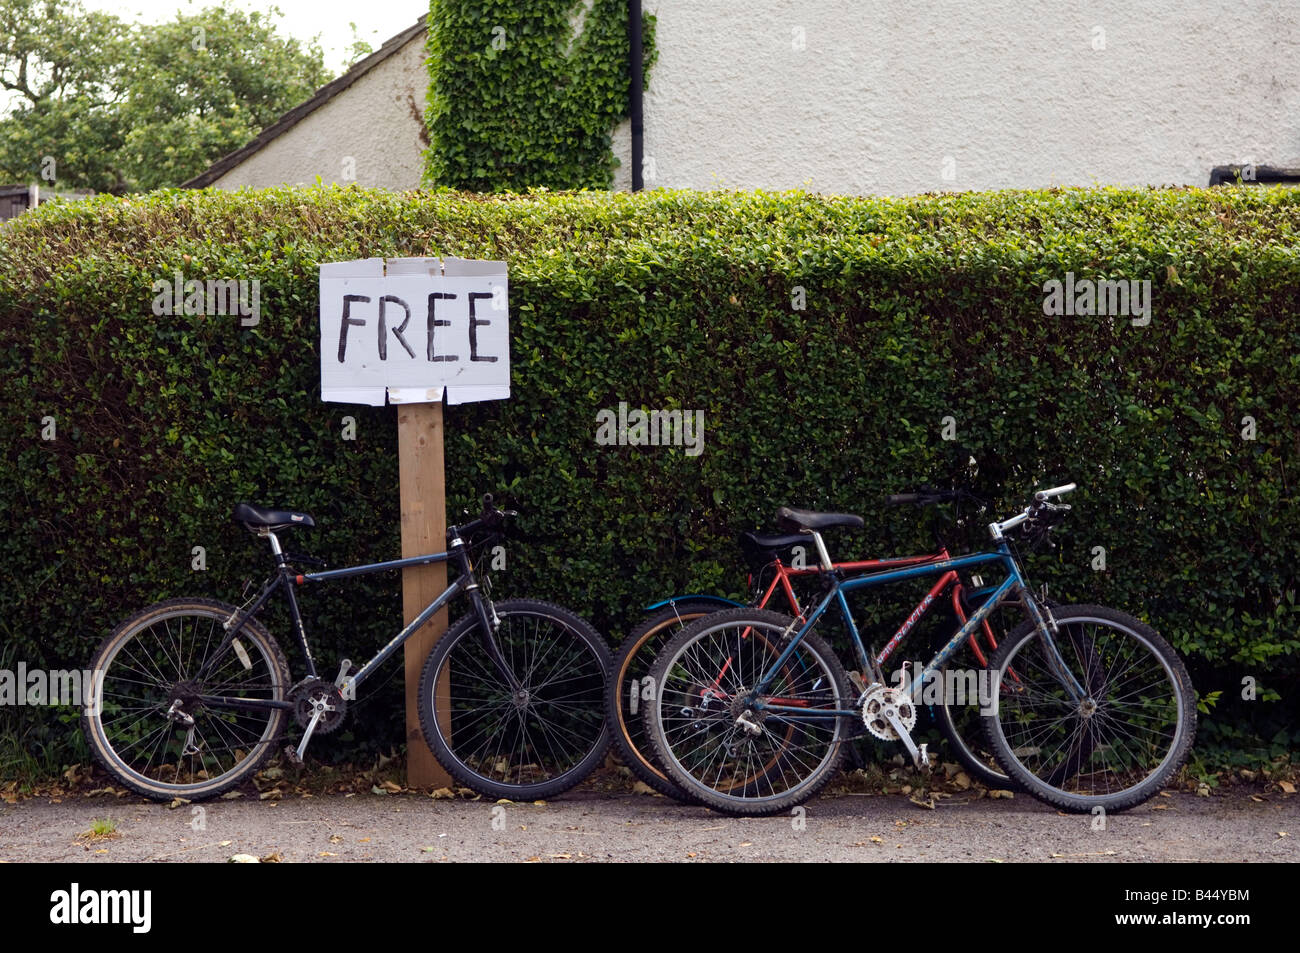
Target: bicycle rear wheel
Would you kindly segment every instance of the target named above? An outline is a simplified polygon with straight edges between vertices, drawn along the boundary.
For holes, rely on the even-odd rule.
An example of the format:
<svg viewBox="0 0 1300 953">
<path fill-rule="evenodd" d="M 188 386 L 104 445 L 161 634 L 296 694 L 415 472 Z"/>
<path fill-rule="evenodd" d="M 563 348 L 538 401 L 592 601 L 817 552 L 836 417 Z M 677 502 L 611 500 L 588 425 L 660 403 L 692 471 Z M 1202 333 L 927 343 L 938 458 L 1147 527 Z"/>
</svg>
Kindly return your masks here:
<svg viewBox="0 0 1300 953">
<path fill-rule="evenodd" d="M 177 797 L 194 800 L 213 797 L 251 777 L 274 751 L 285 724 L 285 710 L 206 706 L 200 696 L 284 701 L 290 674 L 281 648 L 259 623 L 251 619 L 202 681 L 196 676 L 225 637 L 225 622 L 239 612 L 234 607 L 207 599 L 172 599 L 149 607 L 120 624 L 99 647 L 90 665 L 97 680 L 82 715 L 83 732 L 94 756 L 120 784 L 148 798 L 169 801 Z M 167 716 L 172 709 L 193 720 L 192 726 Z"/>
<path fill-rule="evenodd" d="M 626 637 L 614 657 L 613 668 L 606 695 L 606 717 L 610 724 L 613 745 L 623 763 L 642 781 L 656 791 L 684 802 L 694 801 L 680 786 L 673 782 L 654 758 L 652 748 L 645 734 L 642 706 L 650 702 L 652 694 L 646 679 L 662 647 L 693 621 L 722 607 L 715 601 L 685 599 L 673 603 L 646 619 Z"/>
<path fill-rule="evenodd" d="M 832 710 L 852 708 L 852 697 L 844 670 L 824 640 L 810 632 L 780 665 L 760 701 L 799 710 L 795 713 L 747 705 L 744 698 L 780 658 L 796 625 L 792 619 L 766 610 L 738 609 L 712 613 L 683 630 L 663 649 L 650 674 L 655 697 L 643 711 L 647 734 L 660 764 L 678 785 L 707 805 L 729 814 L 756 815 L 780 813 L 810 798 L 833 776 L 842 758 L 845 727 Z"/>
<path fill-rule="evenodd" d="M 1128 810 L 1155 795 L 1186 760 L 1196 728 L 1195 694 L 1182 661 L 1167 642 L 1150 627 L 1123 612 L 1099 606 L 1079 605 L 1052 610 L 1059 627 L 1052 640 L 1063 663 L 1087 697 L 1076 700 L 1068 691 L 1040 634 L 1031 623 L 1017 627 L 989 660 L 998 680 L 997 711 L 983 719 L 990 747 L 1001 766 L 1035 797 L 1063 810 L 1079 813 Z"/>
<path fill-rule="evenodd" d="M 519 686 L 517 692 L 492 661 L 486 646 L 486 636 L 475 613 L 462 617 L 439 640 L 426 661 L 420 685 L 420 715 L 423 734 L 439 762 L 458 781 L 483 795 L 518 800 L 552 797 L 583 781 L 599 763 L 609 746 L 609 732 L 604 713 L 604 693 L 610 669 L 609 650 L 598 633 L 578 615 L 551 603 L 519 599 L 494 603 L 499 625 L 492 637 Z"/>
</svg>

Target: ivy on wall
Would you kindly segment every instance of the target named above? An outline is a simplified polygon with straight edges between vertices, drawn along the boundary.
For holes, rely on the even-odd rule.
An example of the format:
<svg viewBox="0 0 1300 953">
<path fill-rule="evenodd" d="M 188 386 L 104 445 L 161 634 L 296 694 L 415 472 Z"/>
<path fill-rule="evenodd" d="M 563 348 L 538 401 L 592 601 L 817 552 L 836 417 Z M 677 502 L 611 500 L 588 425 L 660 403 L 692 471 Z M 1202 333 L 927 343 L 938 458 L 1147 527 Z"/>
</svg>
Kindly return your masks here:
<svg viewBox="0 0 1300 953">
<path fill-rule="evenodd" d="M 555 189 L 610 189 L 617 164 L 611 146 L 613 129 L 628 114 L 628 9 L 626 0 L 489 0 L 431 0 L 427 46 L 431 83 L 426 116 L 431 144 L 426 154 L 425 184 L 479 192 L 522 191 L 534 186 Z M 654 16 L 643 13 L 644 78 L 655 61 Z"/>
</svg>

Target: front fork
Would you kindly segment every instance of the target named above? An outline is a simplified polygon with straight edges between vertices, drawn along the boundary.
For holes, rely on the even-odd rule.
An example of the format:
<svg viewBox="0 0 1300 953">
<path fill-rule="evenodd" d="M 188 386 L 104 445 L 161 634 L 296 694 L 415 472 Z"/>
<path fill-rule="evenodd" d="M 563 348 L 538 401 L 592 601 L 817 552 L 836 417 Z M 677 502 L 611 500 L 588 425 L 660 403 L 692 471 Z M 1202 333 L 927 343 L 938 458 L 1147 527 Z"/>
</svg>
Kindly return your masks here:
<svg viewBox="0 0 1300 953">
<path fill-rule="evenodd" d="M 1061 654 L 1055 638 L 1060 632 L 1058 623 L 1050 607 L 1039 604 L 1028 587 L 1022 581 L 1019 594 L 1022 603 L 1030 615 L 1038 631 L 1040 641 L 1044 648 L 1049 668 L 1066 689 L 1075 704 L 1080 704 L 1090 695 L 1073 675 Z"/>
<path fill-rule="evenodd" d="M 477 618 L 483 646 L 494 666 L 510 687 L 512 694 L 518 695 L 522 690 L 521 684 L 502 654 L 496 636 L 500 626 L 500 619 L 490 598 L 481 590 L 467 549 L 458 537 L 451 542 L 454 549 L 459 543 L 458 559 L 462 573 L 471 580 L 465 587 L 473 611 Z"/>
</svg>

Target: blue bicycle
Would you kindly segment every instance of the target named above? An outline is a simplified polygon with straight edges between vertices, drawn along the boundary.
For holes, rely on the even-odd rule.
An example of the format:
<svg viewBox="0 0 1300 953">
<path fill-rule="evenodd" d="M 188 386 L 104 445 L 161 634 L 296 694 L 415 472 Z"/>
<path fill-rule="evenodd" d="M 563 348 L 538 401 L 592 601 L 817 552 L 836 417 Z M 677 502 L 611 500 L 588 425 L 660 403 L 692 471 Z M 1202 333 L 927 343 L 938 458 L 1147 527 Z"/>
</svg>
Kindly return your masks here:
<svg viewBox="0 0 1300 953">
<path fill-rule="evenodd" d="M 1023 513 L 989 526 L 992 550 L 902 569 L 846 574 L 833 564 L 821 532 L 863 524 L 859 516 L 781 508 L 777 520 L 808 536 L 818 557 L 827 593 L 803 621 L 770 611 L 743 608 L 712 613 L 689 625 L 662 649 L 649 675 L 652 698 L 643 711 L 645 730 L 660 764 L 683 791 L 726 814 L 756 815 L 783 812 L 813 796 L 835 773 L 854 724 L 882 740 L 902 741 L 917 767 L 928 767 L 928 752 L 911 739 L 919 708 L 931 692 L 976 691 L 989 751 L 1010 777 L 1038 799 L 1069 812 L 1120 811 L 1154 796 L 1186 760 L 1196 729 L 1195 694 L 1182 661 L 1164 639 L 1138 619 L 1110 608 L 1086 605 L 1049 607 L 1029 589 L 1007 535 L 1012 530 L 1043 540 L 1070 507 L 1052 501 L 1076 488 L 1070 484 L 1038 492 Z M 879 663 L 909 631 L 912 619 L 902 626 L 882 653 L 867 651 L 845 597 L 858 589 L 975 567 L 1001 567 L 1006 577 L 920 672 L 898 671 L 888 678 Z M 995 610 L 1018 607 L 1025 617 L 999 644 L 984 670 L 954 674 L 948 664 Z M 815 627 L 832 606 L 838 609 L 858 656 L 854 680 Z"/>
</svg>

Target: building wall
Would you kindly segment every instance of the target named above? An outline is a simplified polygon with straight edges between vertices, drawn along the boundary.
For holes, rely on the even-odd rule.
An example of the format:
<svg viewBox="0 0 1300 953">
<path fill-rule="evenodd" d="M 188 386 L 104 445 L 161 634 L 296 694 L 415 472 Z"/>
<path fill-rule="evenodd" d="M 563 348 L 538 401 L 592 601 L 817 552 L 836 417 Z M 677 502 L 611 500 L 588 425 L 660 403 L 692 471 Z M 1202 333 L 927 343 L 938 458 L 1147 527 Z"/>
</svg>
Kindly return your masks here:
<svg viewBox="0 0 1300 953">
<path fill-rule="evenodd" d="M 1291 0 L 1243 0 L 1227 5 L 1207 0 L 1109 0 L 1067 4 L 1054 0 L 765 0 L 645 0 L 645 8 L 656 14 L 659 57 L 645 101 L 646 187 L 808 189 L 828 193 L 913 193 L 933 190 L 1104 184 L 1206 184 L 1212 166 L 1236 162 L 1300 166 L 1300 5 Z M 629 187 L 629 132 L 626 122 L 616 135 L 617 187 Z"/>
<path fill-rule="evenodd" d="M 260 187 L 278 184 L 313 184 L 318 174 L 325 183 L 355 182 L 363 186 L 405 189 L 418 188 L 422 172 L 425 129 L 423 118 L 429 80 L 424 64 L 424 33 L 420 34 L 360 79 L 213 183 L 216 188 Z"/>
<path fill-rule="evenodd" d="M 659 57 L 645 101 L 646 187 L 806 189 L 827 193 L 902 194 L 936 190 L 1104 184 L 1137 185 L 1206 184 L 1212 166 L 1241 162 L 1300 167 L 1300 4 L 1290 0 L 1239 0 L 1227 7 L 1211 0 L 1108 0 L 1068 5 L 1054 0 L 783 0 L 644 0 L 645 9 L 656 14 Z M 349 181 L 344 161 L 352 156 L 355 182 L 401 190 L 419 186 L 425 143 L 422 117 L 428 85 L 422 34 L 334 99 L 217 181 L 219 187 Z M 616 188 L 630 188 L 630 130 L 626 122 L 615 132 Z"/>
</svg>

